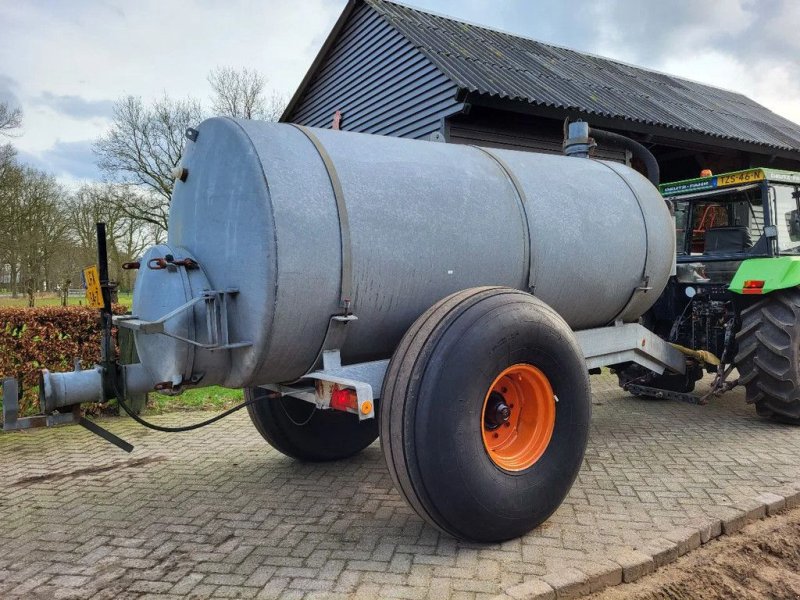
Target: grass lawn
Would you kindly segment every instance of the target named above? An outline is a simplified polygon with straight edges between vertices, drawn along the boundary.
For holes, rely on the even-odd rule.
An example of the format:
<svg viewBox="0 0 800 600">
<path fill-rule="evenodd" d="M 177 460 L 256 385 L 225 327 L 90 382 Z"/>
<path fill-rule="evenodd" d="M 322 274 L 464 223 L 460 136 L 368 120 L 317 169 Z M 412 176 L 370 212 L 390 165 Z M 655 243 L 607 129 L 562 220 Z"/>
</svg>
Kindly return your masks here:
<svg viewBox="0 0 800 600">
<path fill-rule="evenodd" d="M 20 294 L 18 298 L 13 298 L 9 295 L 0 296 L 0 307 L 28 307 L 28 301 L 27 296 Z M 35 307 L 46 306 L 61 306 L 60 298 L 55 294 L 42 294 L 36 296 L 35 303 Z M 132 303 L 132 294 L 128 293 L 119 293 L 119 303 L 126 306 L 130 307 Z M 70 297 L 68 300 L 68 306 L 77 306 L 86 305 L 86 301 L 84 297 Z"/>
<path fill-rule="evenodd" d="M 149 394 L 149 401 L 143 415 L 180 411 L 205 410 L 215 410 L 220 411 L 230 408 L 243 401 L 243 390 L 235 390 L 219 387 L 204 388 L 188 390 L 177 396 L 169 396 L 153 393 Z"/>
</svg>

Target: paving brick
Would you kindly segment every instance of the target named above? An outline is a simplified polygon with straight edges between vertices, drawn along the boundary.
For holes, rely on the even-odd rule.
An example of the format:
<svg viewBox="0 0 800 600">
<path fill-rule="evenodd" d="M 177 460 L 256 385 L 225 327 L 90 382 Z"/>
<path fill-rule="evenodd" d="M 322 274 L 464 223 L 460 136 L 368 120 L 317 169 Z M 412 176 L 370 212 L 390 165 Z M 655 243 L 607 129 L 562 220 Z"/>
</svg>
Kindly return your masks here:
<svg viewBox="0 0 800 600">
<path fill-rule="evenodd" d="M 576 598 L 582 595 L 589 593 L 591 588 L 590 582 L 585 573 L 575 568 L 570 567 L 566 567 L 547 574 L 541 578 L 555 590 L 556 598 Z"/>
<path fill-rule="evenodd" d="M 310 464 L 296 462 L 271 450 L 241 412 L 207 429 L 180 436 L 144 430 L 127 419 L 108 419 L 102 424 L 137 445 L 134 454 L 124 457 L 78 426 L 0 435 L 0 549 L 0 596 L 103 598 L 151 596 L 160 597 L 365 598 L 430 598 L 482 600 L 496 596 L 507 598 L 552 598 L 556 591 L 541 578 L 549 578 L 565 596 L 588 585 L 591 590 L 634 578 L 722 533 L 736 530 L 749 520 L 800 505 L 800 430 L 758 420 L 739 389 L 704 406 L 634 399 L 620 390 L 610 376 L 592 377 L 594 414 L 584 467 L 564 504 L 544 525 L 520 539 L 493 545 L 458 543 L 421 521 L 394 490 L 377 443 L 355 457 L 338 463 Z M 200 420 L 206 415 L 175 414 L 152 417 L 159 423 L 173 425 Z M 698 383 L 699 394 L 708 389 L 708 379 Z"/>
<path fill-rule="evenodd" d="M 800 489 L 792 489 L 788 490 L 785 490 L 783 494 L 786 502 L 786 508 L 795 508 L 800 506 Z"/>
<path fill-rule="evenodd" d="M 677 552 L 678 556 L 682 556 L 700 546 L 702 542 L 702 534 L 700 529 L 689 527 L 680 527 L 664 533 L 663 537 L 667 540 L 675 543 L 677 547 Z"/>
<path fill-rule="evenodd" d="M 595 592 L 610 586 L 618 585 L 622 582 L 623 572 L 622 567 L 618 564 L 607 560 L 601 562 L 581 563 L 578 568 L 585 574 L 588 579 L 591 592 Z"/>
<path fill-rule="evenodd" d="M 710 518 L 701 522 L 698 527 L 701 537 L 701 544 L 704 544 L 722 535 L 722 520 L 718 518 Z"/>
<path fill-rule="evenodd" d="M 749 523 L 765 517 L 766 515 L 767 508 L 764 502 L 757 498 L 753 498 L 738 502 L 734 505 L 736 509 L 745 513 L 746 522 Z"/>
<path fill-rule="evenodd" d="M 556 596 L 556 592 L 550 584 L 540 579 L 535 579 L 507 588 L 503 597 L 508 598 L 512 598 L 515 600 L 555 600 Z"/>
<path fill-rule="evenodd" d="M 623 574 L 623 581 L 627 583 L 634 581 L 654 571 L 654 562 L 652 556 L 643 552 L 631 550 L 626 550 L 620 552 L 611 558 L 621 566 Z"/>
<path fill-rule="evenodd" d="M 640 550 L 644 553 L 652 556 L 654 567 L 657 569 L 667 564 L 674 562 L 679 557 L 679 550 L 678 543 L 665 538 L 657 538 L 647 542 Z"/>
<path fill-rule="evenodd" d="M 786 506 L 786 498 L 782 495 L 768 492 L 764 492 L 756 498 L 757 501 L 765 505 L 767 515 L 772 516 L 783 510 Z"/>
<path fill-rule="evenodd" d="M 732 506 L 727 505 L 714 507 L 712 511 L 715 516 L 721 519 L 721 533 L 727 535 L 737 532 L 745 526 L 748 522 L 747 513 Z"/>
</svg>

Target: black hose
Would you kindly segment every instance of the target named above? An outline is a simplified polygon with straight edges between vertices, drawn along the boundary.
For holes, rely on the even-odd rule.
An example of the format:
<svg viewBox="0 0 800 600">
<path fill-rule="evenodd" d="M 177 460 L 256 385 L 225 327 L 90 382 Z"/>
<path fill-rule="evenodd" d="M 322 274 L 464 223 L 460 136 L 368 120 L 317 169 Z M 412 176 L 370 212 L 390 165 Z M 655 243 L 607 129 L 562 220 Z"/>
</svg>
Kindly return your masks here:
<svg viewBox="0 0 800 600">
<path fill-rule="evenodd" d="M 605 130 L 598 129 L 591 127 L 589 133 L 590 136 L 599 141 L 605 141 L 617 146 L 630 150 L 634 157 L 640 159 L 644 164 L 647 172 L 647 176 L 653 185 L 658 186 L 660 182 L 660 169 L 657 161 L 654 156 L 645 146 L 634 140 L 625 136 Z"/>
<path fill-rule="evenodd" d="M 257 402 L 257 397 L 243 402 L 211 418 L 201 422 L 185 426 L 171 427 L 162 426 L 151 423 L 143 419 L 134 413 L 127 405 L 115 382 L 113 382 L 114 393 L 116 394 L 118 403 L 130 417 L 140 424 L 146 427 L 157 431 L 173 433 L 190 431 L 204 427 L 224 418 L 239 410 Z"/>
</svg>

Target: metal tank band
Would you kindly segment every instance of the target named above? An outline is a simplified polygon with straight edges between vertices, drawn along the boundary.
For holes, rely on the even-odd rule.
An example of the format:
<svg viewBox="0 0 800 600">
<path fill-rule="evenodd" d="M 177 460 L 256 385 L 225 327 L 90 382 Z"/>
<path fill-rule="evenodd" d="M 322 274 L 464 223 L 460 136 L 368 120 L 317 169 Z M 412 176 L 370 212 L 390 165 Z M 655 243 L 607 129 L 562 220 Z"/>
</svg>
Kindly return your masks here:
<svg viewBox="0 0 800 600">
<path fill-rule="evenodd" d="M 305 135 L 314 146 L 325 166 L 329 177 L 337 208 L 341 240 L 341 254 L 342 258 L 341 275 L 341 295 L 342 308 L 349 313 L 352 309 L 353 292 L 352 253 L 349 221 L 344 194 L 334 163 L 317 136 L 307 127 L 295 124 L 290 124 Z"/>
<path fill-rule="evenodd" d="M 530 232 L 530 225 L 527 212 L 527 199 L 523 188 L 516 176 L 504 160 L 488 149 L 473 145 L 472 147 L 483 153 L 493 159 L 504 173 L 513 186 L 519 200 L 521 216 L 525 226 L 526 231 Z M 528 274 L 528 281 L 527 290 L 534 294 L 535 284 L 531 267 L 530 242 L 529 236 L 525 236 L 525 257 L 526 271 Z"/>
</svg>

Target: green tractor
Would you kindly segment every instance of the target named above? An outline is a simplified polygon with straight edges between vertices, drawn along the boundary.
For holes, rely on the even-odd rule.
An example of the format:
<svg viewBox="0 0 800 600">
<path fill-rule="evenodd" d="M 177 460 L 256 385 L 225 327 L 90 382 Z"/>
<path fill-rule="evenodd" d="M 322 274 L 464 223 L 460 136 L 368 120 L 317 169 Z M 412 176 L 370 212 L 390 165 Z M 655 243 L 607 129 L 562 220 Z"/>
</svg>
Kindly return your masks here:
<svg viewBox="0 0 800 600">
<path fill-rule="evenodd" d="M 676 271 L 661 297 L 645 316 L 643 324 L 687 354 L 688 367 L 685 375 L 668 374 L 658 375 L 635 365 L 619 365 L 616 370 L 622 387 L 635 395 L 674 399 L 700 403 L 737 385 L 745 386 L 747 402 L 754 404 L 759 416 L 800 425 L 800 237 L 800 173 L 761 168 L 719 174 L 659 185 L 660 192 L 673 205 L 676 225 Z M 704 372 L 716 373 L 710 391 L 701 398 L 691 394 Z M 738 370 L 738 379 L 730 379 L 734 368 Z"/>
</svg>

